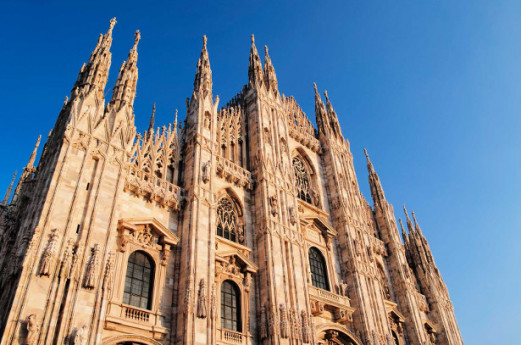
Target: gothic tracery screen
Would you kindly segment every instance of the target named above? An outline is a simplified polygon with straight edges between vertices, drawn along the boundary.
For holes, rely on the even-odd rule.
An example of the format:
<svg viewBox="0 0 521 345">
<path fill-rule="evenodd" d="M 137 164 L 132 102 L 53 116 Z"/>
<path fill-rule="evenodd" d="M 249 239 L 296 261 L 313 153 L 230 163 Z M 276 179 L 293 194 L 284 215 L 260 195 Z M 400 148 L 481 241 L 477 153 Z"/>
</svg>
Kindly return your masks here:
<svg viewBox="0 0 521 345">
<path fill-rule="evenodd" d="M 299 157 L 295 157 L 293 160 L 293 164 L 296 181 L 296 185 L 298 193 L 298 197 L 303 200 L 309 203 L 312 203 L 311 188 L 310 177 L 305 165 Z"/>
<path fill-rule="evenodd" d="M 217 211 L 217 235 L 229 240 L 243 244 L 244 240 L 244 236 L 242 228 L 238 225 L 238 216 L 235 210 L 233 202 L 228 197 L 224 197 L 219 200 Z"/>
</svg>

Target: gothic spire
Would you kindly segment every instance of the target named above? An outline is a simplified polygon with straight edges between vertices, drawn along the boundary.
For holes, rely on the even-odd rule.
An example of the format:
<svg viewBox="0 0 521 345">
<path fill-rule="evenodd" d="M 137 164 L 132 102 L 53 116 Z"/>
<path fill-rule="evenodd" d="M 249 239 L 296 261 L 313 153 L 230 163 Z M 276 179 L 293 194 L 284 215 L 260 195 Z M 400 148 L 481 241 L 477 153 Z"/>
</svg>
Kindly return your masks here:
<svg viewBox="0 0 521 345">
<path fill-rule="evenodd" d="M 37 153 L 38 148 L 41 140 L 41 135 L 39 135 L 39 136 L 36 143 L 34 148 L 27 165 L 24 169 L 29 169 L 33 168 L 35 160 Z"/>
<path fill-rule="evenodd" d="M 212 90 L 212 72 L 210 66 L 209 57 L 207 49 L 207 38 L 205 34 L 203 37 L 203 46 L 201 52 L 200 57 L 197 63 L 196 73 L 194 83 L 194 93 L 201 93 L 201 91 L 203 95 L 211 94 Z"/>
<path fill-rule="evenodd" d="M 154 103 L 153 106 L 151 115 L 149 124 L 148 131 L 150 134 L 153 130 L 155 121 L 156 103 Z"/>
<path fill-rule="evenodd" d="M 417 221 L 415 216 L 415 212 L 413 211 L 411 211 L 412 216 L 413 218 L 415 229 L 420 235 L 423 235 L 420 227 L 418 222 Z"/>
<path fill-rule="evenodd" d="M 403 205 L 403 209 L 406 216 L 407 226 L 408 229 L 410 234 L 414 234 L 414 228 L 412 223 L 410 219 L 406 208 L 405 205 Z"/>
<path fill-rule="evenodd" d="M 138 76 L 137 60 L 138 56 L 137 50 L 137 46 L 141 37 L 139 30 L 135 31 L 135 37 L 133 46 L 129 53 L 126 61 L 124 61 L 120 69 L 119 74 L 114 87 L 112 98 L 110 102 L 117 113 L 124 105 L 129 105 L 132 109 L 136 93 L 136 88 Z"/>
<path fill-rule="evenodd" d="M 116 23 L 116 19 L 112 18 L 110 21 L 109 29 L 104 35 L 100 34 L 98 40 L 97 44 L 86 64 L 84 63 L 80 71 L 76 82 L 73 88 L 72 97 L 73 98 L 81 93 L 86 94 L 92 90 L 96 90 L 99 99 L 103 99 L 105 86 L 107 82 L 108 74 L 111 63 L 111 54 L 110 49 L 112 42 L 112 32 L 113 28 Z"/>
<path fill-rule="evenodd" d="M 278 84 L 274 67 L 271 61 L 268 51 L 268 47 L 265 45 L 265 50 L 264 73 L 264 78 L 266 87 L 268 90 L 272 90 L 277 97 L 278 93 Z"/>
<path fill-rule="evenodd" d="M 323 133 L 327 133 L 328 132 L 327 128 L 329 128 L 326 111 L 324 104 L 318 91 L 316 83 L 313 83 L 315 95 L 315 113 L 317 126 L 319 131 Z"/>
<path fill-rule="evenodd" d="M 407 242 L 407 233 L 405 232 L 403 224 L 401 218 L 398 218 L 401 229 L 402 239 L 403 237 L 404 242 Z"/>
<path fill-rule="evenodd" d="M 12 178 L 11 182 L 7 190 L 2 203 L 2 206 L 7 206 L 9 201 L 10 195 L 11 195 L 15 180 L 17 175 L 17 171 L 15 171 Z"/>
<path fill-rule="evenodd" d="M 35 173 L 36 169 L 34 166 L 34 164 L 36 157 L 41 138 L 41 134 L 39 136 L 36 143 L 31 155 L 27 164 L 23 169 L 23 172 L 18 182 L 11 202 L 12 204 L 16 203 L 17 200 L 20 194 L 20 193 L 22 186 L 27 179 L 27 178 L 31 176 L 31 174 Z"/>
<path fill-rule="evenodd" d="M 248 71 L 249 85 L 250 88 L 257 88 L 263 85 L 264 77 L 261 61 L 256 48 L 255 43 L 254 35 L 252 33 L 251 38 L 251 46 L 249 58 L 249 67 Z"/>
<path fill-rule="evenodd" d="M 338 121 L 338 117 L 329 99 L 327 91 L 323 91 L 326 99 L 326 107 L 330 125 L 333 132 L 338 138 L 343 138 L 342 135 L 341 129 Z"/>
<path fill-rule="evenodd" d="M 366 157 L 367 163 L 367 167 L 369 175 L 369 181 L 371 192 L 372 197 L 376 208 L 379 204 L 381 207 L 381 201 L 385 201 L 385 195 L 378 175 L 374 169 L 374 167 L 369 157 L 367 150 L 364 147 L 364 152 Z"/>
</svg>

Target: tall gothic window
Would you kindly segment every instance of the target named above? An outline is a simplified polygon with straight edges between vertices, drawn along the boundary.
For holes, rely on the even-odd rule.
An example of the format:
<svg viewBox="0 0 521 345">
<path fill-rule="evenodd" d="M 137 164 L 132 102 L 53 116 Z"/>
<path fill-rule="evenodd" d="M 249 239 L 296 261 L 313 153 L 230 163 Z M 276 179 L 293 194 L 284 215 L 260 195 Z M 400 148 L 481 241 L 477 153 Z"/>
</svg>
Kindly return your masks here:
<svg viewBox="0 0 521 345">
<path fill-rule="evenodd" d="M 224 197 L 219 200 L 217 210 L 217 235 L 229 240 L 236 242 L 243 243 L 244 239 L 243 229 L 239 226 L 238 221 L 238 216 L 235 210 L 233 202 L 229 197 Z"/>
<path fill-rule="evenodd" d="M 327 269 L 326 264 L 324 258 L 320 252 L 317 248 L 312 247 L 309 251 L 309 260 L 311 273 L 312 283 L 313 286 L 329 291 L 329 285 L 327 279 Z"/>
<path fill-rule="evenodd" d="M 239 289 L 236 284 L 228 280 L 227 280 L 222 283 L 221 290 L 221 327 L 230 330 L 241 332 L 242 329 L 241 324 L 241 316 L 240 293 Z"/>
<path fill-rule="evenodd" d="M 124 293 L 123 299 L 123 303 L 137 307 L 147 309 L 151 309 L 151 301 L 153 281 L 153 271 L 154 265 L 152 259 L 146 254 L 140 251 L 136 251 L 130 255 L 127 268 Z"/>
<path fill-rule="evenodd" d="M 292 162 L 293 164 L 296 181 L 296 185 L 299 198 L 309 203 L 312 203 L 311 189 L 311 185 L 310 176 L 307 169 L 305 165 L 299 157 L 295 157 Z"/>
</svg>

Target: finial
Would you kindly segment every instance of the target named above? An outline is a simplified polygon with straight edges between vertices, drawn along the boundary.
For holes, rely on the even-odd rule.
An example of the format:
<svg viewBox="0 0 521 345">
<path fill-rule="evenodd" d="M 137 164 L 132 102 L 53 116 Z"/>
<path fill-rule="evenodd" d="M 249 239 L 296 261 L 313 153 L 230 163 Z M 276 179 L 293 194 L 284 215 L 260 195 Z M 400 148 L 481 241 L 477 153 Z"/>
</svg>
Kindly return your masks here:
<svg viewBox="0 0 521 345">
<path fill-rule="evenodd" d="M 141 38 L 140 31 L 138 30 L 136 30 L 135 34 L 135 38 L 134 43 L 133 50 L 136 50 L 137 48 L 137 46 Z"/>
<path fill-rule="evenodd" d="M 255 42 L 254 34 L 251 34 L 251 43 L 254 44 Z"/>
<path fill-rule="evenodd" d="M 366 148 L 364 148 L 364 152 L 367 160 L 369 161 L 369 156 Z"/>
<path fill-rule="evenodd" d="M 412 210 L 411 212 L 415 226 L 417 223 L 415 215 L 415 212 Z"/>
<path fill-rule="evenodd" d="M 402 222 L 401 218 L 398 218 L 402 232 L 403 233 L 405 233 L 404 227 Z"/>
<path fill-rule="evenodd" d="M 318 93 L 317 86 L 315 82 L 313 82 L 314 89 L 315 93 L 319 94 Z"/>
<path fill-rule="evenodd" d="M 207 45 L 207 36 L 205 35 L 203 35 L 203 48 L 206 49 Z"/>
<path fill-rule="evenodd" d="M 67 105 L 68 101 L 68 96 L 65 96 L 64 103 L 63 104 L 64 106 Z"/>
<path fill-rule="evenodd" d="M 175 113 L 174 126 L 174 130 L 178 129 L 177 128 L 178 116 L 178 109 L 175 109 Z"/>
<path fill-rule="evenodd" d="M 268 50 L 268 46 L 266 44 L 264 47 L 266 57 L 267 56 L 269 56 Z"/>
<path fill-rule="evenodd" d="M 156 104 L 156 103 L 153 104 L 152 113 L 150 119 L 148 131 L 151 132 L 153 129 L 155 120 Z"/>
<path fill-rule="evenodd" d="M 7 206 L 9 201 L 10 196 L 14 185 L 14 181 L 15 181 L 17 175 L 17 171 L 15 171 L 12 178 L 11 182 L 6 193 L 2 203 L 3 206 Z"/>
<path fill-rule="evenodd" d="M 113 28 L 117 22 L 115 17 L 111 19 L 110 22 L 108 33 L 110 34 L 112 32 Z"/>
<path fill-rule="evenodd" d="M 326 89 L 324 92 L 325 97 L 327 102 L 329 102 L 328 93 Z"/>
<path fill-rule="evenodd" d="M 37 150 L 39 146 L 41 138 L 41 135 L 39 135 L 39 136 L 36 143 L 30 158 L 26 168 L 29 169 L 33 167 L 37 152 Z"/>
</svg>

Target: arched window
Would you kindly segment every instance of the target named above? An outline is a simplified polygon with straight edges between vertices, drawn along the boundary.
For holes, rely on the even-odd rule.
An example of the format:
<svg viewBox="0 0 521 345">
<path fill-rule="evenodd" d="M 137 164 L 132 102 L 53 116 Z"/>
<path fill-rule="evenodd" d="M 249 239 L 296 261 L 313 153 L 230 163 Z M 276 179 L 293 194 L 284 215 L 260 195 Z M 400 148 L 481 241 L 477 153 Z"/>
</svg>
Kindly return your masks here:
<svg viewBox="0 0 521 345">
<path fill-rule="evenodd" d="M 394 342 L 395 345 L 400 345 L 400 343 L 397 335 L 394 330 L 393 332 L 392 330 L 392 335 Z"/>
<path fill-rule="evenodd" d="M 238 223 L 238 216 L 235 209 L 233 202 L 229 197 L 224 197 L 219 200 L 217 210 L 217 235 L 229 240 L 236 242 L 243 243 L 244 241 L 244 235 L 242 227 Z"/>
<path fill-rule="evenodd" d="M 313 286 L 329 291 L 329 286 L 327 276 L 327 269 L 325 261 L 320 251 L 316 248 L 312 247 L 309 251 L 309 260 L 311 273 L 312 283 Z"/>
<path fill-rule="evenodd" d="M 227 280 L 222 283 L 221 290 L 221 327 L 226 329 L 231 330 L 238 332 L 242 332 L 241 317 L 241 312 L 240 293 L 239 289 L 236 284 L 228 280 Z"/>
<path fill-rule="evenodd" d="M 295 157 L 292 162 L 293 164 L 296 181 L 296 185 L 299 198 L 309 203 L 312 203 L 311 186 L 311 182 L 310 177 L 305 165 L 299 157 Z"/>
<path fill-rule="evenodd" d="M 152 259 L 146 254 L 140 251 L 136 251 L 130 255 L 127 268 L 124 293 L 123 299 L 123 303 L 137 307 L 147 309 L 151 309 L 151 301 L 154 273 L 154 265 Z"/>
</svg>

